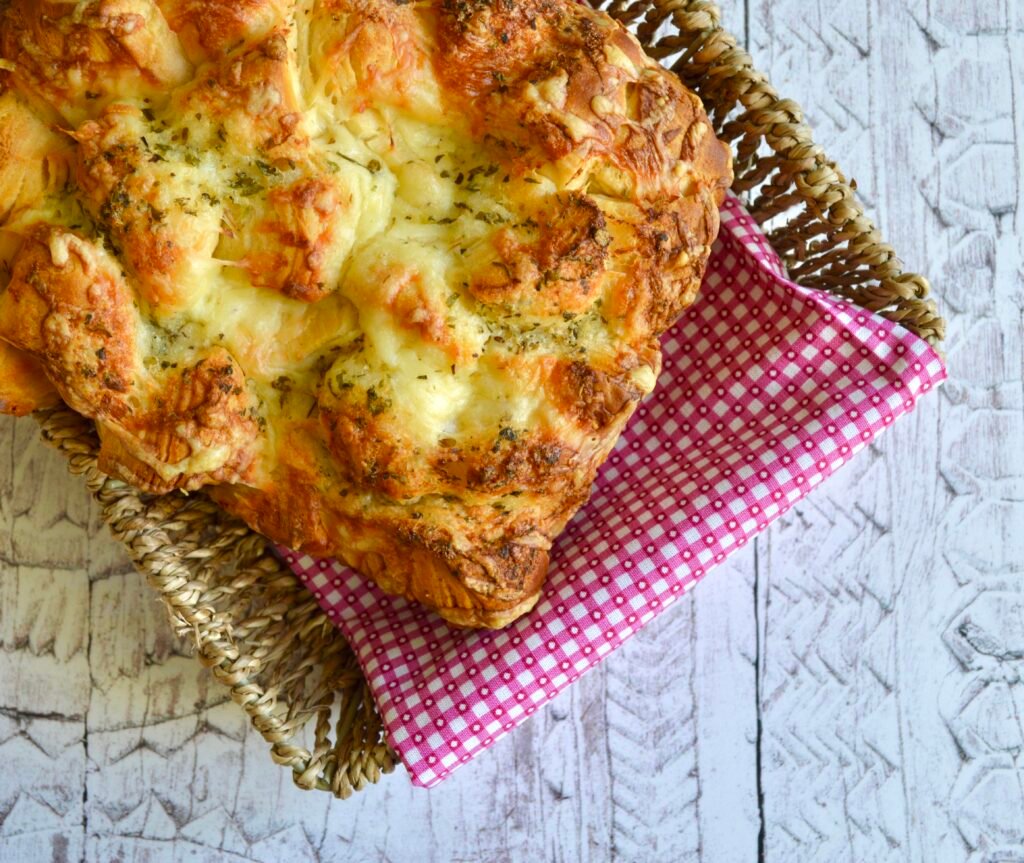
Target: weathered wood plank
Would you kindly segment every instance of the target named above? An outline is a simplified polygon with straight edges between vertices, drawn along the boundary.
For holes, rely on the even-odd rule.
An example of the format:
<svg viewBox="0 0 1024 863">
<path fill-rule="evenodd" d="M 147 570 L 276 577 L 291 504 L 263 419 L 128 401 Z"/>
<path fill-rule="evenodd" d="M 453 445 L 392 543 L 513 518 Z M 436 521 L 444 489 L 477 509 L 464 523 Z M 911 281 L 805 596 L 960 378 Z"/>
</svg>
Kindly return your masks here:
<svg viewBox="0 0 1024 863">
<path fill-rule="evenodd" d="M 1011 234 L 1019 225 L 1021 147 L 1013 101 L 1022 84 L 1010 4 L 910 3 L 849 4 L 840 10 L 788 0 L 753 0 L 751 33 L 757 62 L 770 68 L 778 88 L 802 103 L 823 144 L 858 183 L 886 234 L 914 268 L 932 273 L 951 319 L 949 385 L 794 512 L 763 541 L 760 577 L 766 860 L 936 860 L 985 859 L 998 848 L 1007 860 L 1024 853 L 1024 809 L 1018 783 L 1024 778 L 1009 758 L 1020 735 L 1017 684 L 1020 668 L 1021 548 L 1024 511 L 1019 508 L 1024 461 L 1021 395 L 1020 244 Z"/>
<path fill-rule="evenodd" d="M 82 790 L 85 778 L 85 760 L 81 720 L 35 717 L 25 711 L 13 712 L 0 708 L 0 753 L 4 766 L 4 781 L 0 782 L 0 858 L 7 863 L 32 863 L 44 859 L 62 863 L 81 860 L 84 846 Z"/>
<path fill-rule="evenodd" d="M 673 609 L 630 641 L 607 665 L 607 703 L 610 755 L 612 766 L 613 860 L 755 860 L 759 825 L 756 792 L 755 632 L 753 614 L 753 550 L 752 545 L 720 568 Z"/>
<path fill-rule="evenodd" d="M 84 570 L 87 566 L 89 544 L 82 539 L 90 519 L 91 505 L 87 489 L 80 483 L 68 482 L 66 469 L 60 457 L 55 457 L 38 443 L 38 427 L 32 420 L 14 423 L 11 459 L 13 465 L 11 501 L 12 522 L 9 551 L 20 564 Z"/>
<path fill-rule="evenodd" d="M 78 554 L 65 543 L 54 557 L 38 549 L 28 556 L 18 538 L 31 535 L 22 513 L 25 484 L 36 482 L 43 495 L 48 489 L 40 483 L 47 471 L 46 453 L 38 452 L 39 458 L 22 459 L 21 433 L 10 418 L 0 419 L 0 562 L 0 755 L 4 768 L 0 789 L 0 860 L 27 863 L 44 858 L 62 862 L 80 860 L 84 851 L 85 719 L 90 697 L 89 655 L 88 578 L 84 571 L 54 569 L 50 562 L 64 562 Z M 29 509 L 48 526 L 66 523 L 64 506 L 76 493 L 70 489 L 56 493 L 46 505 Z M 56 481 L 68 486 L 67 478 L 57 476 Z M 44 538 L 55 535 L 41 530 Z"/>
</svg>

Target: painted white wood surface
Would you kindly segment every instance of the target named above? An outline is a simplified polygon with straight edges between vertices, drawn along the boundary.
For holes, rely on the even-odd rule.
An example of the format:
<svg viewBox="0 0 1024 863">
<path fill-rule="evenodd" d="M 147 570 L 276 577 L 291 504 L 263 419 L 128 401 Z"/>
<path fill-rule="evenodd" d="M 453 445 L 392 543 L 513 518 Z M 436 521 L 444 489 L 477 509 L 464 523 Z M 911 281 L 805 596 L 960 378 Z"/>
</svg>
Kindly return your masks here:
<svg viewBox="0 0 1024 863">
<path fill-rule="evenodd" d="M 520 861 L 899 861 L 1024 861 L 1024 294 L 1024 109 L 1024 5 L 1013 0 L 816 3 L 803 0 L 733 0 L 725 14 L 781 91 L 801 102 L 821 141 L 850 175 L 908 266 L 931 274 L 950 320 L 950 383 L 765 535 L 527 725 L 433 791 L 416 791 L 400 773 L 346 802 L 298 791 L 267 756 L 265 745 L 170 635 L 156 601 L 100 526 L 85 493 L 37 438 L 31 421 L 0 424 L 0 861 L 367 861 L 461 863 Z"/>
</svg>

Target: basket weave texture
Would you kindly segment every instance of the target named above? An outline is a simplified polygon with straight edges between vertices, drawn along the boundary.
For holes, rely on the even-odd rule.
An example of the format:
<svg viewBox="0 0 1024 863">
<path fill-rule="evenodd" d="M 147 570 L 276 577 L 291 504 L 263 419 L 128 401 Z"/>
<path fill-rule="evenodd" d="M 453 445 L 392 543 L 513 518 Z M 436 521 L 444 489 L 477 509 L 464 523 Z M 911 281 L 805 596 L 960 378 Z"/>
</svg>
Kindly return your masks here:
<svg viewBox="0 0 1024 863">
<path fill-rule="evenodd" d="M 272 760 L 290 769 L 299 788 L 328 790 L 342 799 L 391 771 L 398 760 L 385 743 L 381 721 L 352 651 L 299 580 L 269 551 L 266 540 L 201 495 L 148 496 L 97 470 L 98 441 L 92 423 L 65 408 L 37 413 L 44 438 L 67 456 L 71 472 L 83 476 L 100 505 L 103 518 L 165 604 L 176 632 L 193 643 L 199 660 L 230 693 L 270 745 Z M 903 272 L 895 253 L 866 216 L 849 182 L 813 140 L 797 103 L 780 97 L 729 33 L 720 27 L 720 12 L 710 0 L 617 0 L 601 7 L 635 32 L 650 55 L 670 68 L 703 99 L 718 135 L 734 147 L 736 178 L 734 186 L 799 284 L 833 292 L 898 323 L 936 345 L 945 331 L 924 276 Z"/>
</svg>

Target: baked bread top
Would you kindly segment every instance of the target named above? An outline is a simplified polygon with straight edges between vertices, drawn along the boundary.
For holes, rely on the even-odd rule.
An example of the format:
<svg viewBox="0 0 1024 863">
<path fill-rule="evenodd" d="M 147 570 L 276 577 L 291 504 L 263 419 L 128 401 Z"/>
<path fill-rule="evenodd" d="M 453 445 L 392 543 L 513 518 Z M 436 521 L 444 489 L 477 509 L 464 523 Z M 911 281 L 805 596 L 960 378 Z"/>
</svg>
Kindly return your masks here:
<svg viewBox="0 0 1024 863">
<path fill-rule="evenodd" d="M 98 424 L 103 469 L 153 493 L 206 488 L 217 501 L 274 540 L 313 554 L 339 556 L 390 591 L 421 601 L 461 626 L 501 626 L 533 607 L 546 571 L 550 544 L 587 497 L 591 482 L 639 400 L 653 389 L 660 367 L 658 337 L 695 298 L 718 226 L 718 207 L 732 176 L 729 152 L 715 137 L 698 98 L 652 61 L 619 23 L 572 0 L 13 0 L 0 6 L 0 354 L 0 408 L 21 413 L 59 398 Z"/>
</svg>

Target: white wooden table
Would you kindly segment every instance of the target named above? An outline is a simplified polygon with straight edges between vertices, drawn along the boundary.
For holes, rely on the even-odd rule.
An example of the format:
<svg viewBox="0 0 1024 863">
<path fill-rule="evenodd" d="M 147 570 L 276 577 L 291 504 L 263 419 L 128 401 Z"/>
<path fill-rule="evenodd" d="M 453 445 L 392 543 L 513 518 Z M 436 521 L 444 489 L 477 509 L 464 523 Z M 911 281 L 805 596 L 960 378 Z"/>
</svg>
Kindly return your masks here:
<svg viewBox="0 0 1024 863">
<path fill-rule="evenodd" d="M 782 92 L 802 103 L 821 143 L 841 162 L 909 267 L 932 275 L 950 322 L 950 383 L 777 525 L 531 722 L 430 793 L 414 789 L 401 773 L 344 803 L 299 791 L 266 754 L 266 746 L 171 637 L 159 606 L 97 521 L 85 492 L 39 442 L 32 422 L 1 422 L 0 530 L 0 861 L 374 861 L 444 863 L 487 861 L 905 861 L 1024 861 L 1024 348 L 1022 344 L 1024 180 L 1024 2 L 921 0 L 810 3 L 803 0 L 733 0 L 726 18 Z"/>
</svg>

